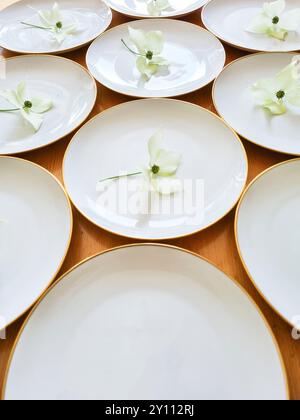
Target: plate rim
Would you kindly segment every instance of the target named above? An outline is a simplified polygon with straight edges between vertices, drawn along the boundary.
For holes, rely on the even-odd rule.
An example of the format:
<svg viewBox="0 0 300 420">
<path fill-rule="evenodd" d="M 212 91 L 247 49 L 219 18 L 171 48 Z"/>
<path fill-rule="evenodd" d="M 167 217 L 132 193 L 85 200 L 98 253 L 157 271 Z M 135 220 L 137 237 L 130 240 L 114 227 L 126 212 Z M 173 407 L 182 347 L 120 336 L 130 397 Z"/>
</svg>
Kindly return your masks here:
<svg viewBox="0 0 300 420">
<path fill-rule="evenodd" d="M 7 156 L 0 155 L 0 159 L 15 161 L 31 166 L 39 170 L 48 176 L 50 176 L 57 185 L 61 190 L 66 200 L 66 202 L 69 212 L 70 229 L 67 243 L 63 258 L 59 263 L 58 267 L 55 273 L 43 289 L 39 295 L 22 313 L 7 324 L 1 328 L 5 330 L 26 314 L 27 311 L 32 309 L 48 289 L 56 278 L 60 271 L 64 263 L 70 248 L 71 243 L 73 234 L 74 226 L 74 220 L 72 208 L 68 195 L 63 185 L 55 175 L 48 170 L 42 166 L 32 161 L 17 157 Z"/>
<path fill-rule="evenodd" d="M 212 30 L 205 20 L 205 16 L 206 10 L 212 2 L 217 0 L 208 0 L 208 1 L 203 7 L 201 13 L 201 19 L 203 24 L 208 31 L 209 31 L 219 39 L 228 45 L 239 50 L 247 52 L 250 52 L 257 53 L 255 52 L 266 53 L 296 53 L 300 50 L 287 50 L 289 51 L 274 50 L 270 51 L 271 50 L 266 50 L 260 49 L 260 50 L 253 48 L 249 48 L 241 46 L 242 45 L 232 43 L 226 40 L 224 37 Z M 300 41 L 299 43 L 299 49 L 300 49 Z"/>
<path fill-rule="evenodd" d="M 283 154 L 287 156 L 296 156 L 294 157 L 300 156 L 300 151 L 297 153 L 293 153 L 276 149 L 271 148 L 263 145 L 257 142 L 257 140 L 252 140 L 245 136 L 235 129 L 227 122 L 225 118 L 219 110 L 216 99 L 216 95 L 215 93 L 217 88 L 217 84 L 225 72 L 232 66 L 241 61 L 245 60 L 245 61 L 257 56 L 268 55 L 289 55 L 294 56 L 296 52 L 257 52 L 257 53 L 246 55 L 235 60 L 234 60 L 226 65 L 221 72 L 216 78 L 213 83 L 212 92 L 212 98 L 213 104 L 217 112 L 221 119 L 225 121 L 238 135 L 247 141 L 261 148 L 274 152 Z"/>
<path fill-rule="evenodd" d="M 32 316 L 50 292 L 68 276 L 74 271 L 86 263 L 94 259 L 104 255 L 110 253 L 125 249 L 134 248 L 150 247 L 165 248 L 179 251 L 197 258 L 209 264 L 233 282 L 234 286 L 238 288 L 252 306 L 260 317 L 264 324 L 273 342 L 276 352 L 278 356 L 285 385 L 286 400 L 291 400 L 291 389 L 288 378 L 287 369 L 279 343 L 265 315 L 249 292 L 232 276 L 228 274 L 214 263 L 207 258 L 195 252 L 173 245 L 158 243 L 153 243 L 134 243 L 110 248 L 86 258 L 75 265 L 54 282 L 51 287 L 46 290 L 36 303 L 22 324 L 21 328 L 13 344 L 5 370 L 4 378 L 2 386 L 0 390 L 0 400 L 4 401 L 5 397 L 7 384 L 11 366 L 15 353 L 21 337 Z"/>
<path fill-rule="evenodd" d="M 86 52 L 85 61 L 88 70 L 97 82 L 109 90 L 130 98 L 147 99 L 152 99 L 157 98 L 161 99 L 166 98 L 179 98 L 188 94 L 194 93 L 203 89 L 211 84 L 220 74 L 224 68 L 227 61 L 227 52 L 225 48 L 220 39 L 207 29 L 197 24 L 181 20 L 168 18 L 153 18 L 148 19 L 139 19 L 128 22 L 123 23 L 119 25 L 113 27 L 100 34 L 91 44 Z M 140 23 L 144 21 L 147 22 L 153 21 L 162 22 L 173 22 L 184 25 L 189 26 L 194 26 L 199 30 L 208 34 L 216 40 L 220 45 L 224 54 L 224 58 L 223 62 L 222 69 L 217 75 L 204 85 L 191 90 L 189 90 L 184 93 L 177 94 L 173 95 L 169 94 L 164 96 L 147 96 L 130 93 L 125 93 L 121 91 L 112 88 L 98 79 L 94 74 L 91 69 L 89 61 L 90 52 L 96 43 L 105 35 L 119 28 L 127 27 L 131 24 Z"/>
<path fill-rule="evenodd" d="M 95 38 L 96 37 L 89 38 L 89 40 L 84 42 L 77 46 L 72 47 L 61 50 L 48 51 L 42 52 L 26 51 L 22 51 L 15 49 L 9 49 L 3 46 L 2 45 L 0 41 L 0 47 L 7 51 L 8 51 L 19 54 L 28 55 L 58 55 L 74 51 L 78 49 L 80 49 L 86 46 L 92 42 L 100 35 L 108 29 L 112 22 L 113 17 L 112 15 L 112 11 L 111 9 L 104 0 L 97 0 L 105 6 L 110 11 L 110 15 L 108 20 L 108 24 L 105 24 L 104 27 L 103 32 L 102 32 Z M 7 6 L 0 10 L 0 14 L 8 9 L 15 7 L 17 4 L 26 0 L 20 0 L 16 2 Z"/>
<path fill-rule="evenodd" d="M 112 10 L 124 16 L 131 17 L 137 19 L 149 19 L 153 18 L 160 19 L 173 19 L 187 16 L 199 10 L 206 5 L 206 3 L 210 0 L 202 0 L 205 1 L 202 5 L 203 6 L 198 6 L 192 9 L 191 11 L 168 16 L 169 15 L 163 16 L 152 16 L 144 14 L 140 14 L 140 15 L 132 13 L 126 13 L 111 4 L 111 0 L 106 0 L 106 2 L 108 6 Z"/>
<path fill-rule="evenodd" d="M 280 318 L 292 328 L 297 328 L 300 326 L 293 325 L 293 323 L 280 312 L 270 300 L 262 291 L 257 282 L 251 274 L 247 264 L 242 254 L 242 251 L 239 239 L 238 226 L 241 208 L 242 205 L 247 194 L 257 182 L 267 174 L 272 172 L 282 166 L 289 165 L 290 163 L 299 162 L 300 164 L 300 157 L 287 160 L 274 165 L 268 168 L 256 176 L 244 191 L 241 198 L 236 210 L 235 218 L 234 223 L 234 232 L 236 245 L 239 256 L 243 266 L 247 274 L 253 285 L 259 294 L 262 298 Z"/>
<path fill-rule="evenodd" d="M 137 99 L 133 101 L 125 102 L 106 109 L 93 117 L 76 132 L 69 143 L 64 154 L 62 165 L 62 174 L 63 184 L 65 189 L 72 204 L 81 215 L 88 221 L 98 228 L 103 230 L 118 237 L 134 240 L 156 242 L 186 238 L 204 231 L 215 225 L 225 218 L 237 205 L 247 185 L 249 174 L 249 162 L 247 153 L 244 145 L 238 134 L 220 117 L 213 112 L 205 108 L 190 102 L 177 99 L 163 98 L 150 98 L 146 99 Z M 99 225 L 88 216 L 74 203 L 73 199 L 69 193 L 65 180 L 65 163 L 70 149 L 77 136 L 84 130 L 86 126 L 92 124 L 96 120 L 113 109 L 121 108 L 133 103 L 140 102 L 158 101 L 169 101 L 183 103 L 184 105 L 188 105 L 199 108 L 203 111 L 205 111 L 212 116 L 217 118 L 222 124 L 230 130 L 240 145 L 245 161 L 246 166 L 245 181 L 238 197 L 233 206 L 222 216 L 204 228 L 198 229 L 191 233 L 177 236 L 169 236 L 161 238 L 152 238 L 146 239 L 142 237 L 122 235 L 102 226 Z"/>
<path fill-rule="evenodd" d="M 29 152 L 36 151 L 54 144 L 60 141 L 77 130 L 78 130 L 80 126 L 86 122 L 90 116 L 96 104 L 98 96 L 98 91 L 97 84 L 94 77 L 92 75 L 85 67 L 76 61 L 70 59 L 65 57 L 49 54 L 28 54 L 24 55 L 18 55 L 7 58 L 5 58 L 5 61 L 20 60 L 30 58 L 36 59 L 43 58 L 53 59 L 57 59 L 68 62 L 76 66 L 87 74 L 93 84 L 93 91 L 94 95 L 93 104 L 90 111 L 89 111 L 87 116 L 81 119 L 79 123 L 72 130 L 68 130 L 68 132 L 62 136 L 46 144 L 35 147 L 21 151 L 17 151 L 6 153 L 0 153 L 0 157 L 2 156 L 23 155 Z"/>
</svg>

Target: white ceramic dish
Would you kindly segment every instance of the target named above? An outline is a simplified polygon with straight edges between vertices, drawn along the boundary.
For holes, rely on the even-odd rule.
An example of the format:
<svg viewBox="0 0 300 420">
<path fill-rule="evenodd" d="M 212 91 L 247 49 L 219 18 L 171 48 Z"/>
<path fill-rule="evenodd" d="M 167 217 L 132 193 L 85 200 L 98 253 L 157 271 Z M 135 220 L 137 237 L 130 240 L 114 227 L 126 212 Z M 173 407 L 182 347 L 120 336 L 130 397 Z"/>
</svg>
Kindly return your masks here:
<svg viewBox="0 0 300 420">
<path fill-rule="evenodd" d="M 212 0 L 202 9 L 202 20 L 207 29 L 223 41 L 238 48 L 249 51 L 272 52 L 285 52 L 296 51 L 300 49 L 300 30 L 296 33 L 289 33 L 286 41 L 282 41 L 263 35 L 249 33 L 247 30 L 252 19 L 259 14 L 265 1 L 261 0 Z M 299 8 L 299 0 L 287 0 L 287 6 L 286 11 Z"/>
<path fill-rule="evenodd" d="M 238 133 L 246 139 L 262 147 L 287 154 L 300 155 L 300 134 L 299 130 L 300 112 L 295 108 L 280 116 L 273 116 L 267 111 L 256 105 L 254 99 L 251 87 L 261 79 L 272 78 L 292 61 L 293 54 L 287 53 L 267 53 L 247 56 L 232 63 L 227 66 L 216 80 L 213 90 L 213 99 L 217 110 L 220 116 Z"/>
<path fill-rule="evenodd" d="M 219 40 L 203 28 L 186 22 L 168 19 L 145 19 L 118 26 L 108 31 L 95 40 L 88 50 L 87 59 L 88 68 L 96 79 L 105 86 L 119 93 L 137 97 L 169 97 L 182 95 L 199 89 L 213 81 L 223 68 L 225 63 L 225 50 Z M 163 32 L 165 37 L 165 46 L 162 54 L 170 63 L 168 72 L 158 72 L 148 81 L 144 81 L 136 66 L 136 57 L 128 51 L 121 41 L 122 38 L 128 39 L 128 25 L 136 29 L 141 29 L 145 31 L 159 30 Z"/>
<path fill-rule="evenodd" d="M 72 270 L 47 293 L 28 319 L 16 343 L 8 372 L 4 396 L 8 400 L 207 400 L 285 400 L 288 396 L 285 380 L 285 372 L 270 329 L 255 305 L 243 290 L 215 267 L 199 257 L 182 250 L 165 246 L 148 244 L 131 246 L 110 251 L 90 259 Z"/>
<path fill-rule="evenodd" d="M 0 80 L 0 90 L 15 90 L 18 84 L 22 81 L 26 82 L 28 97 L 37 97 L 52 101 L 53 107 L 50 111 L 44 114 L 44 121 L 39 131 L 35 132 L 33 128 L 25 123 L 19 112 L 11 113 L 0 113 L 1 136 L 0 141 L 0 154 L 14 154 L 33 150 L 50 144 L 64 137 L 80 126 L 86 119 L 94 107 L 97 95 L 97 88 L 94 80 L 87 70 L 78 64 L 65 58 L 50 56 L 30 55 L 10 58 L 6 62 L 6 77 Z M 0 109 L 9 109 L 12 105 L 0 96 Z"/>
<path fill-rule="evenodd" d="M 258 177 L 250 186 L 245 193 L 238 209 L 236 219 L 236 237 L 241 257 L 250 277 L 262 295 L 281 316 L 292 325 L 299 327 L 300 306 L 298 297 L 300 291 L 299 280 L 300 276 L 299 259 L 300 255 L 299 250 L 300 233 L 298 228 L 300 220 L 300 160 L 296 159 L 279 165 L 270 169 Z"/>
<path fill-rule="evenodd" d="M 152 17 L 149 13 L 147 4 L 151 1 L 149 0 L 106 0 L 106 3 L 114 10 L 118 12 L 134 18 L 150 18 Z M 186 15 L 195 11 L 203 6 L 209 0 L 169 0 L 170 7 L 163 11 L 162 10 L 161 16 L 162 18 L 171 17 L 178 17 Z"/>
<path fill-rule="evenodd" d="M 110 109 L 102 113 L 89 122 L 75 135 L 66 152 L 63 168 L 64 182 L 69 195 L 75 206 L 85 217 L 98 226 L 113 233 L 137 239 L 150 240 L 160 240 L 185 236 L 205 229 L 225 216 L 236 204 L 245 186 L 248 168 L 246 154 L 243 146 L 237 135 L 215 115 L 204 109 L 189 103 L 167 99 L 150 99 L 129 102 Z M 114 181 L 102 193 L 96 192 L 96 184 L 98 180 L 123 173 L 135 172 L 149 165 L 148 139 L 159 130 L 162 130 L 166 149 L 180 153 L 183 158 L 177 175 L 182 181 L 187 181 L 186 187 L 174 196 L 152 196 L 152 211 L 147 205 L 139 205 L 140 212 L 133 206 L 141 177 L 130 179 L 128 185 Z M 190 191 L 190 180 L 192 187 Z"/>
<path fill-rule="evenodd" d="M 21 24 L 22 21 L 40 26 L 41 24 L 38 14 L 38 10 L 51 10 L 56 0 L 20 0 L 0 12 L 0 45 L 4 48 L 19 53 L 50 54 L 67 52 L 81 47 L 91 42 L 109 27 L 112 19 L 112 13 L 108 6 L 101 0 L 68 0 L 60 0 L 58 1 L 62 16 L 68 24 L 75 24 L 78 29 L 77 33 L 69 36 L 60 44 L 56 41 L 48 31 L 27 27 Z"/>
<path fill-rule="evenodd" d="M 70 243 L 72 231 L 72 213 L 70 204 L 64 191 L 56 179 L 44 169 L 30 162 L 14 158 L 0 157 L 0 251 L 0 265 L 1 269 L 0 284 L 0 328 L 9 325 L 31 307 L 54 279 L 64 260 Z"/>
</svg>

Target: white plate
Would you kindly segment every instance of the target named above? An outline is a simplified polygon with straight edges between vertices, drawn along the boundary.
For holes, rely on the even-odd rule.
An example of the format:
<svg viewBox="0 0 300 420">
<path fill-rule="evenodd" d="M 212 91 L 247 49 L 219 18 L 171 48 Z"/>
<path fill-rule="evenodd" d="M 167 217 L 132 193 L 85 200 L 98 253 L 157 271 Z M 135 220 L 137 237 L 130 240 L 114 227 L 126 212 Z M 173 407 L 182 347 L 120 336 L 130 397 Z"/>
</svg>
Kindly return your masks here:
<svg viewBox="0 0 300 420">
<path fill-rule="evenodd" d="M 27 56 L 12 57 L 6 61 L 6 77 L 0 80 L 0 90 L 15 89 L 20 82 L 25 81 L 29 98 L 38 97 L 53 101 L 53 107 L 50 111 L 44 114 L 44 121 L 39 131 L 35 132 L 32 127 L 25 123 L 19 112 L 13 113 L 0 113 L 1 136 L 0 141 L 0 154 L 14 154 L 33 150 L 50 144 L 64 137 L 79 127 L 86 119 L 93 109 L 97 95 L 96 83 L 88 71 L 78 64 L 65 58 L 50 56 Z M 0 96 L 0 109 L 11 108 L 11 104 Z"/>
<path fill-rule="evenodd" d="M 283 52 L 296 51 L 300 49 L 300 27 L 298 33 L 290 33 L 285 41 L 281 41 L 264 35 L 254 34 L 247 32 L 247 28 L 254 17 L 258 15 L 262 9 L 264 0 L 212 0 L 202 9 L 202 20 L 205 26 L 220 39 L 229 44 L 243 50 L 249 51 L 272 52 Z M 286 0 L 287 4 L 286 11 L 299 8 L 299 0 Z"/>
<path fill-rule="evenodd" d="M 148 18 L 152 16 L 148 13 L 147 5 L 150 0 L 106 0 L 106 3 L 114 10 L 120 13 L 136 18 Z M 165 18 L 168 17 L 177 17 L 186 15 L 195 11 L 203 6 L 209 0 L 169 0 L 170 7 L 161 13 L 161 17 Z"/>
<path fill-rule="evenodd" d="M 0 284 L 0 329 L 10 324 L 31 307 L 54 279 L 64 260 L 70 243 L 72 231 L 72 214 L 71 207 L 66 195 L 58 181 L 52 175 L 42 168 L 30 162 L 18 159 L 6 157 L 0 157 L 0 265 L 1 269 Z"/>
<path fill-rule="evenodd" d="M 87 64 L 91 72 L 100 83 L 117 92 L 131 96 L 140 97 L 168 97 L 182 95 L 199 89 L 213 81 L 223 68 L 225 63 L 225 51 L 218 39 L 201 27 L 185 22 L 167 19 L 147 19 L 124 24 L 108 31 L 95 40 L 88 50 L 87 59 Z M 141 29 L 145 31 L 160 30 L 165 34 L 165 47 L 162 55 L 170 62 L 169 74 L 158 73 L 145 83 L 136 67 L 136 57 L 125 48 L 121 41 L 122 38 L 128 39 L 128 25 L 136 29 Z"/>
<path fill-rule="evenodd" d="M 274 116 L 255 104 L 251 88 L 258 80 L 266 78 L 272 78 L 292 61 L 293 54 L 287 53 L 267 53 L 247 56 L 228 65 L 217 79 L 214 85 L 213 92 L 213 99 L 217 110 L 220 116 L 237 132 L 246 139 L 262 147 L 287 154 L 300 155 L 300 133 L 299 129 L 300 113 L 296 109 L 290 110 L 285 115 Z"/>
<path fill-rule="evenodd" d="M 102 113 L 89 122 L 75 135 L 66 152 L 63 168 L 65 186 L 74 204 L 85 217 L 98 226 L 117 234 L 133 238 L 147 240 L 159 240 L 185 236 L 202 230 L 215 223 L 227 214 L 236 204 L 245 186 L 248 168 L 246 154 L 243 146 L 237 135 L 215 115 L 204 109 L 190 103 L 167 99 L 151 99 L 134 101 L 117 106 Z M 184 190 L 174 196 L 161 197 L 156 193 L 152 198 L 152 210 L 148 211 L 148 206 L 141 206 L 138 212 L 133 202 L 141 177 L 130 179 L 128 188 L 121 183 L 113 182 L 103 194 L 96 191 L 96 184 L 98 180 L 123 173 L 134 172 L 149 164 L 148 148 L 148 139 L 159 130 L 164 132 L 165 148 L 182 154 L 182 160 L 177 176 L 184 181 L 192 181 L 192 194 L 187 183 Z M 204 187 L 204 203 L 202 192 Z M 158 202 L 161 206 L 157 211 Z"/>
<path fill-rule="evenodd" d="M 250 277 L 262 295 L 280 315 L 292 325 L 299 326 L 300 316 L 300 305 L 299 300 L 300 286 L 299 282 L 300 274 L 299 260 L 300 256 L 299 246 L 300 236 L 299 226 L 300 222 L 300 160 L 296 159 L 276 166 L 259 176 L 250 186 L 245 193 L 238 209 L 236 219 L 236 237 L 241 257 Z"/>
<path fill-rule="evenodd" d="M 213 400 L 220 399 L 251 400 L 266 399 L 283 400 L 287 398 L 284 368 L 270 329 L 255 305 L 243 290 L 223 273 L 206 261 L 186 251 L 165 246 L 149 244 L 131 246 L 114 250 L 92 258 L 69 273 L 49 291 L 30 316 L 17 342 L 8 373 L 5 394 L 6 400 L 84 400 L 88 399 L 121 400 Z"/>
<path fill-rule="evenodd" d="M 6 8 L 0 12 L 0 45 L 4 48 L 19 53 L 39 53 L 46 54 L 67 52 L 81 47 L 91 42 L 109 27 L 112 19 L 112 13 L 108 6 L 101 0 L 65 0 L 59 0 L 59 6 L 63 17 L 70 23 L 75 23 L 78 29 L 77 33 L 67 37 L 61 45 L 54 40 L 51 35 L 46 31 L 33 28 L 27 28 L 19 22 L 23 21 L 37 25 L 40 25 L 40 21 L 35 10 L 51 10 L 56 0 L 21 0 Z"/>
</svg>

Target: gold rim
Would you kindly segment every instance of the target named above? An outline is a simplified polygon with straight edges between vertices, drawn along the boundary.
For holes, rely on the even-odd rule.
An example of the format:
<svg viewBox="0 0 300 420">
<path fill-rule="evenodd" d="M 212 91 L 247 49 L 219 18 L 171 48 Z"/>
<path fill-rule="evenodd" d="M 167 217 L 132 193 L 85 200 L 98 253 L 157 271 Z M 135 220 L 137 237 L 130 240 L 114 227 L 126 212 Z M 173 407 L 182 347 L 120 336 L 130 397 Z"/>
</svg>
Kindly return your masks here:
<svg viewBox="0 0 300 420">
<path fill-rule="evenodd" d="M 104 86 L 114 92 L 124 95 L 128 97 L 141 99 L 170 98 L 177 98 L 185 95 L 190 94 L 202 89 L 211 84 L 224 68 L 227 58 L 227 54 L 225 49 L 223 45 L 217 37 L 206 29 L 198 25 L 188 22 L 178 20 L 174 19 L 167 19 L 165 18 L 155 19 L 141 19 L 119 25 L 114 27 L 99 35 L 90 46 L 87 52 L 86 57 L 86 65 L 90 72 L 97 81 Z M 89 63 L 89 59 L 90 50 L 95 46 L 93 45 L 104 36 L 105 36 L 118 28 L 128 27 L 129 24 L 133 24 L 144 21 L 142 20 L 149 21 L 158 22 L 160 23 L 164 21 L 169 23 L 170 22 L 174 22 L 188 26 L 192 26 L 197 28 L 200 32 L 203 31 L 208 34 L 212 37 L 215 38 L 220 45 L 220 47 L 224 53 L 224 58 L 222 68 L 222 70 L 213 77 L 210 81 L 203 85 L 194 89 L 188 90 L 186 92 L 174 95 L 166 95 L 162 97 L 152 97 L 146 96 L 130 93 L 126 93 L 123 91 L 118 90 L 110 86 L 102 80 L 99 80 L 94 74 Z"/>
<path fill-rule="evenodd" d="M 113 5 L 111 0 L 106 0 L 106 2 L 108 6 L 109 7 L 116 12 L 121 14 L 127 17 L 131 17 L 137 19 L 149 19 L 153 18 L 158 19 L 175 18 L 173 19 L 184 17 L 202 8 L 207 3 L 204 3 L 200 6 L 196 6 L 191 9 L 192 10 L 182 13 L 181 13 L 174 15 L 169 15 L 159 17 L 155 16 L 152 16 L 144 14 L 140 14 L 140 15 L 123 11 L 123 10 L 119 9 L 115 3 Z"/>
<path fill-rule="evenodd" d="M 67 193 L 65 189 L 59 180 L 50 172 L 41 166 L 33 162 L 23 159 L 15 157 L 5 156 L 0 156 L 0 160 L 5 159 L 15 160 L 32 166 L 37 168 L 51 177 L 55 181 L 62 191 L 66 199 L 69 211 L 70 229 L 69 236 L 65 252 L 63 257 L 59 264 L 57 269 L 55 273 L 47 284 L 43 289 L 38 298 L 33 301 L 30 306 L 29 306 L 18 316 L 13 320 L 3 327 L 3 329 L 7 329 L 10 326 L 25 314 L 32 306 L 36 304 L 40 298 L 45 292 L 55 279 L 60 271 L 68 253 L 70 247 L 73 231 L 73 214 L 70 200 Z"/>
<path fill-rule="evenodd" d="M 207 30 L 208 30 L 219 39 L 228 45 L 234 48 L 236 48 L 242 51 L 247 52 L 254 53 L 258 52 L 271 53 L 289 53 L 294 52 L 292 53 L 297 53 L 298 50 L 289 50 L 285 51 L 277 50 L 260 50 L 247 47 L 243 47 L 242 45 L 232 43 L 227 40 L 221 35 L 212 30 L 205 20 L 205 16 L 206 10 L 214 0 L 209 0 L 208 3 L 203 6 L 201 14 L 201 18 L 204 25 Z M 300 49 L 300 45 L 299 43 L 299 47 Z"/>
<path fill-rule="evenodd" d="M 290 320 L 285 317 L 263 293 L 251 274 L 249 269 L 242 255 L 242 251 L 240 245 L 238 231 L 238 224 L 240 212 L 241 207 L 245 198 L 247 194 L 258 181 L 267 174 L 278 168 L 282 166 L 287 165 L 293 162 L 300 162 L 300 158 L 296 158 L 286 161 L 282 162 L 271 167 L 267 169 L 257 176 L 248 186 L 243 193 L 237 208 L 235 218 L 234 226 L 235 240 L 239 256 L 246 272 L 251 281 L 261 297 L 263 298 L 278 316 L 293 328 L 300 328 L 297 326 L 292 324 Z"/>
<path fill-rule="evenodd" d="M 100 228 L 109 233 L 133 240 L 150 241 L 160 241 L 173 240 L 188 237 L 206 230 L 216 224 L 228 215 L 235 207 L 239 201 L 242 194 L 246 187 L 249 173 L 249 166 L 248 157 L 244 146 L 241 140 L 234 130 L 223 120 L 219 116 L 207 109 L 189 102 L 174 99 L 162 98 L 151 98 L 149 99 L 139 99 L 135 101 L 125 102 L 105 110 L 88 121 L 73 137 L 68 145 L 64 155 L 62 166 L 62 174 L 64 186 L 73 205 L 82 216 L 96 227 Z M 148 102 L 151 101 L 170 101 L 189 105 L 203 110 L 217 119 L 226 127 L 231 131 L 241 148 L 245 159 L 246 169 L 245 180 L 237 199 L 227 212 L 218 219 L 207 226 L 190 233 L 177 236 L 158 238 L 152 238 L 146 239 L 143 237 L 137 237 L 122 235 L 100 225 L 88 216 L 76 205 L 68 191 L 65 180 L 65 163 L 69 150 L 75 139 L 81 132 L 87 126 L 91 124 L 98 118 L 100 118 L 108 112 L 114 109 L 120 108 L 130 103 Z"/>
<path fill-rule="evenodd" d="M 108 11 L 110 11 L 110 15 L 107 24 L 105 24 L 103 30 L 95 37 L 93 37 L 83 43 L 73 47 L 67 49 L 61 50 L 49 51 L 41 52 L 25 51 L 21 51 L 13 49 L 11 49 L 6 46 L 0 45 L 0 47 L 7 50 L 18 54 L 35 55 L 48 55 L 63 54 L 69 52 L 71 52 L 84 47 L 86 46 L 95 40 L 101 33 L 105 32 L 107 28 L 111 25 L 112 21 L 112 14 L 111 10 L 104 1 L 100 0 L 100 3 L 107 7 Z M 21 2 L 20 0 L 19 1 L 8 6 L 0 10 L 0 14 L 5 11 L 11 8 L 15 7 L 15 5 Z"/>
<path fill-rule="evenodd" d="M 6 153 L 1 153 L 0 151 L 0 156 L 9 156 L 17 154 L 22 155 L 29 152 L 39 150 L 45 147 L 47 147 L 63 139 L 67 136 L 75 131 L 85 122 L 86 122 L 94 108 L 97 100 L 98 91 L 96 82 L 94 78 L 88 70 L 83 66 L 77 62 L 64 57 L 50 55 L 48 54 L 42 54 L 38 55 L 30 54 L 25 56 L 21 55 L 22 56 L 16 56 L 5 59 L 8 61 L 19 60 L 24 58 L 43 58 L 56 59 L 64 61 L 71 63 L 76 66 L 87 74 L 93 84 L 94 99 L 93 100 L 91 109 L 85 117 L 81 119 L 79 123 L 75 127 L 68 131 L 62 136 L 56 139 L 49 142 L 49 143 L 32 148 L 22 151 L 18 151 Z"/>
<path fill-rule="evenodd" d="M 8 377 L 13 357 L 21 336 L 34 313 L 45 298 L 50 292 L 72 272 L 87 262 L 102 255 L 124 249 L 135 247 L 158 247 L 176 250 L 193 256 L 209 264 L 214 267 L 232 281 L 254 306 L 270 334 L 276 349 L 282 369 L 282 373 L 285 381 L 286 395 L 287 400 L 291 400 L 291 396 L 286 367 L 284 361 L 278 342 L 267 320 L 259 306 L 252 297 L 241 285 L 237 280 L 227 274 L 208 259 L 188 250 L 175 246 L 153 243 L 143 243 L 141 244 L 131 244 L 112 248 L 89 257 L 79 263 L 69 270 L 63 275 L 47 290 L 44 293 L 40 298 L 24 322 L 14 342 L 9 358 L 5 371 L 4 379 L 1 392 L 1 400 L 5 400 L 5 394 Z"/>
<path fill-rule="evenodd" d="M 218 75 L 213 84 L 212 91 L 212 98 L 213 104 L 218 114 L 227 124 L 229 126 L 240 136 L 244 139 L 253 144 L 266 150 L 269 150 L 277 153 L 281 153 L 288 156 L 300 156 L 300 151 L 298 155 L 298 153 L 294 153 L 280 150 L 281 149 L 274 149 L 267 146 L 263 145 L 256 140 L 250 139 L 230 125 L 226 120 L 223 115 L 220 111 L 217 104 L 216 97 L 216 86 L 220 79 L 227 70 L 232 66 L 240 61 L 249 60 L 253 57 L 265 55 L 289 55 L 294 56 L 294 52 L 280 52 L 270 53 L 260 52 L 242 57 L 237 59 L 226 65 L 220 74 Z"/>
</svg>

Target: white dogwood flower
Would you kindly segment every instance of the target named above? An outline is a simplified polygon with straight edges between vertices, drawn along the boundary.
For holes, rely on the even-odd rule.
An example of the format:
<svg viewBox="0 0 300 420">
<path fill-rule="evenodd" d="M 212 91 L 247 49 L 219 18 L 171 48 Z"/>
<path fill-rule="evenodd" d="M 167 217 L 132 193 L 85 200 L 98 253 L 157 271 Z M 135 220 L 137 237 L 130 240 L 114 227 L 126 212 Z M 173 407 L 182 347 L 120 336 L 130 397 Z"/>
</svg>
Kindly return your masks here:
<svg viewBox="0 0 300 420">
<path fill-rule="evenodd" d="M 264 34 L 282 41 L 284 41 L 290 32 L 296 32 L 300 26 L 300 8 L 298 9 L 290 10 L 289 12 L 285 12 L 286 8 L 286 0 L 278 0 L 276 1 L 264 3 L 263 8 L 260 14 L 254 18 L 249 27 L 247 31 L 258 34 Z"/>
<path fill-rule="evenodd" d="M 273 79 L 263 79 L 257 82 L 252 88 L 256 104 L 270 111 L 274 115 L 281 115 L 287 112 L 287 104 L 300 108 L 300 56 L 295 56 L 292 61 L 291 64 L 284 69 Z"/>
<path fill-rule="evenodd" d="M 52 102 L 46 101 L 42 99 L 38 98 L 34 98 L 30 99 L 26 98 L 26 86 L 25 82 L 21 82 L 18 86 L 16 90 L 7 90 L 0 92 L 0 96 L 4 98 L 16 108 L 0 110 L 0 112 L 4 113 L 13 112 L 20 112 L 20 113 L 24 120 L 32 126 L 36 132 L 39 130 L 43 122 L 43 114 L 51 109 L 53 105 Z"/>
<path fill-rule="evenodd" d="M 137 56 L 136 66 L 139 71 L 145 78 L 149 80 L 158 70 L 160 66 L 168 66 L 169 62 L 161 56 L 164 48 L 164 34 L 160 31 L 153 31 L 147 32 L 129 27 L 129 37 L 130 41 L 135 45 L 136 51 L 129 47 L 123 38 L 122 41 L 126 48 L 132 53 Z"/>
<path fill-rule="evenodd" d="M 147 8 L 149 15 L 154 16 L 161 16 L 162 12 L 171 7 L 170 6 L 169 0 L 138 0 L 141 1 L 147 4 Z"/>
</svg>

